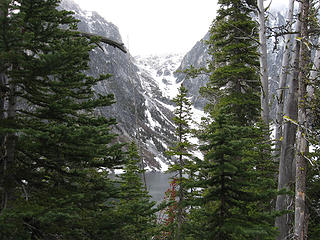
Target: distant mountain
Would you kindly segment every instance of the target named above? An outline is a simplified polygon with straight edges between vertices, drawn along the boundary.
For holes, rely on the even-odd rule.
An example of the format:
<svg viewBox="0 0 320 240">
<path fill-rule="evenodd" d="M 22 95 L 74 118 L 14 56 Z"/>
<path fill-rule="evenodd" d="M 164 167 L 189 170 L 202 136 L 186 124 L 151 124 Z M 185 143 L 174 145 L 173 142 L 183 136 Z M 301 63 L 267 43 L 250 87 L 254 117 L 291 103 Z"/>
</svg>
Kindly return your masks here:
<svg viewBox="0 0 320 240">
<path fill-rule="evenodd" d="M 207 66 L 207 61 L 211 61 L 211 57 L 208 54 L 208 46 L 205 42 L 209 39 L 209 31 L 203 38 L 202 40 L 197 42 L 195 46 L 185 55 L 178 69 L 179 73 L 176 74 L 177 80 L 179 82 L 183 82 L 186 87 L 188 88 L 190 96 L 192 99 L 195 107 L 202 110 L 206 103 L 205 99 L 202 98 L 199 93 L 199 89 L 203 86 L 205 86 L 208 81 L 208 76 L 204 75 L 201 75 L 193 79 L 187 78 L 186 74 L 182 73 L 182 71 L 190 67 L 191 65 L 196 68 L 203 67 Z M 280 68 L 282 60 L 283 52 L 283 44 L 282 39 L 275 45 L 275 38 L 268 38 L 268 58 L 270 93 L 269 91 L 271 102 L 271 113 L 274 117 L 275 113 L 275 107 L 274 102 L 276 91 L 278 87 Z M 283 9 L 279 11 L 273 10 L 269 18 L 268 19 L 267 26 L 271 28 L 285 25 L 285 17 L 286 11 L 287 10 Z"/>
<path fill-rule="evenodd" d="M 184 56 L 180 65 L 177 70 L 177 72 L 175 75 L 177 79 L 177 82 L 183 82 L 185 87 L 189 90 L 189 95 L 196 109 L 203 109 L 206 103 L 206 100 L 200 96 L 199 89 L 204 86 L 205 86 L 208 81 L 208 76 L 204 75 L 200 75 L 195 78 L 188 78 L 182 71 L 192 66 L 196 68 L 205 67 L 207 66 L 207 62 L 212 58 L 208 53 L 208 46 L 206 43 L 207 40 L 209 40 L 209 31 L 203 38 L 202 40 L 198 41 L 192 49 Z"/>
<path fill-rule="evenodd" d="M 126 54 L 115 48 L 109 45 L 101 44 L 103 50 L 97 47 L 91 53 L 90 71 L 87 73 L 93 76 L 97 76 L 101 74 L 112 74 L 111 78 L 100 83 L 95 87 L 95 91 L 100 94 L 107 94 L 111 93 L 115 95 L 116 103 L 111 106 L 99 110 L 99 114 L 117 119 L 118 123 L 115 131 L 119 136 L 119 141 L 130 141 L 137 138 L 142 149 L 141 152 L 149 170 L 160 170 L 168 165 L 168 161 L 164 156 L 164 152 L 174 139 L 174 127 L 172 122 L 173 114 L 173 106 L 168 97 L 163 91 L 166 91 L 165 82 L 170 82 L 169 76 L 172 76 L 174 70 L 179 63 L 174 62 L 180 57 L 174 56 L 166 56 L 160 62 L 160 58 L 153 59 L 155 66 L 147 68 L 143 66 L 151 61 L 152 57 L 148 57 L 144 59 L 140 57 L 136 59 L 129 54 Z M 78 5 L 71 0 L 63 0 L 61 4 L 62 8 L 73 11 L 75 18 L 80 20 L 78 27 L 80 31 L 94 33 L 111 39 L 122 43 L 122 40 L 118 28 L 113 24 L 107 21 L 95 12 L 90 12 L 82 10 Z M 154 79 L 156 71 L 159 78 Z M 160 69 L 163 69 L 163 73 L 160 73 Z"/>
<path fill-rule="evenodd" d="M 208 76 L 203 75 L 193 79 L 187 78 L 182 71 L 191 66 L 198 67 L 206 66 L 211 59 L 208 53 L 208 46 L 204 43 L 209 37 L 209 32 L 185 55 L 174 54 L 162 56 L 138 56 L 134 57 L 108 45 L 101 44 L 103 50 L 97 47 L 92 51 L 89 74 L 93 76 L 110 73 L 113 77 L 100 83 L 95 87 L 95 91 L 100 94 L 106 94 L 111 93 L 115 95 L 116 103 L 111 106 L 98 110 L 99 114 L 117 119 L 118 123 L 114 130 L 119 136 L 119 141 L 129 141 L 137 139 L 148 170 L 162 171 L 167 169 L 169 162 L 164 153 L 174 140 L 174 126 L 172 122 L 174 106 L 171 100 L 176 96 L 178 88 L 182 82 L 189 90 L 189 96 L 194 106 L 195 118 L 199 118 L 203 114 L 202 110 L 206 103 L 199 93 L 199 89 L 207 84 Z M 95 12 L 84 11 L 71 0 L 63 0 L 61 7 L 74 12 L 76 18 L 80 20 L 79 30 L 104 36 L 116 41 L 122 42 L 118 28 L 113 24 L 107 21 Z M 270 38 L 268 43 L 270 83 L 270 95 L 271 99 L 276 92 L 283 50 L 281 42 L 276 46 L 278 50 L 274 51 L 274 39 Z M 276 26 L 285 24 L 284 11 L 280 13 L 275 11 L 269 19 L 268 26 Z"/>
</svg>

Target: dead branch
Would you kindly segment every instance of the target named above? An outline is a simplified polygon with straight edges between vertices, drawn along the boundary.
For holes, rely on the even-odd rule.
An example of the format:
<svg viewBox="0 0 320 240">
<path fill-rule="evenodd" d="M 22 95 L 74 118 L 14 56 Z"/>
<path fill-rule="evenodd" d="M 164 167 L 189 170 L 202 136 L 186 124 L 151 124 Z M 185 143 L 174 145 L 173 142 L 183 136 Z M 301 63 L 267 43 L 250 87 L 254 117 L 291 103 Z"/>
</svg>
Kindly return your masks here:
<svg viewBox="0 0 320 240">
<path fill-rule="evenodd" d="M 123 43 L 121 43 L 117 42 L 105 37 L 98 35 L 90 33 L 83 32 L 79 32 L 78 30 L 79 35 L 80 35 L 87 38 L 91 38 L 96 37 L 100 38 L 100 42 L 102 42 L 112 46 L 121 50 L 122 52 L 127 53 L 127 51 Z"/>
</svg>

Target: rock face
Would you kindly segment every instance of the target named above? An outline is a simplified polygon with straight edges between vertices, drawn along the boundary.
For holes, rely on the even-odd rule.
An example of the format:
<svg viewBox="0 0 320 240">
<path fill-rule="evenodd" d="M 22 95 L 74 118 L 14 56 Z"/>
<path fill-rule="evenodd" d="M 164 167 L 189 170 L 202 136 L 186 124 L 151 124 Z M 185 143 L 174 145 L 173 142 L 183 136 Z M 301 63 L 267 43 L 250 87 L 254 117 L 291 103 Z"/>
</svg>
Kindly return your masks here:
<svg viewBox="0 0 320 240">
<path fill-rule="evenodd" d="M 204 86 L 205 86 L 208 80 L 208 76 L 204 75 L 201 75 L 195 78 L 189 78 L 185 76 L 187 75 L 181 72 L 191 66 L 197 68 L 206 67 L 209 60 L 211 60 L 211 56 L 208 53 L 208 46 L 205 42 L 209 39 L 209 31 L 203 38 L 202 40 L 197 42 L 193 48 L 185 55 L 180 65 L 176 74 L 177 80 L 179 82 L 183 82 L 184 86 L 188 89 L 189 96 L 191 97 L 191 100 L 195 107 L 202 110 L 206 103 L 205 99 L 200 96 L 199 89 Z"/>
<path fill-rule="evenodd" d="M 209 39 L 209 31 L 201 41 L 197 42 L 197 44 L 186 54 L 181 63 L 178 69 L 180 73 L 175 74 L 178 82 L 183 82 L 189 91 L 190 96 L 195 107 L 202 110 L 206 103 L 205 99 L 202 98 L 199 93 L 199 89 L 203 86 L 205 86 L 209 78 L 205 75 L 199 76 L 193 79 L 187 78 L 186 74 L 182 73 L 181 72 L 182 71 L 188 68 L 192 65 L 193 67 L 198 68 L 207 66 L 208 61 L 212 60 L 208 54 L 208 45 L 204 43 Z M 275 101 L 276 91 L 278 87 L 280 68 L 282 60 L 283 52 L 283 42 L 280 38 L 278 43 L 275 38 L 269 38 L 268 43 L 268 60 L 269 82 L 270 91 L 269 91 L 271 102 L 271 115 L 275 117 Z M 268 19 L 267 25 L 271 28 L 285 25 L 285 18 L 283 17 L 286 13 L 283 9 L 282 12 L 275 11 L 271 12 L 271 15 Z"/>
<path fill-rule="evenodd" d="M 173 106 L 167 94 L 163 94 L 166 90 L 166 86 L 172 85 L 173 77 L 173 72 L 179 65 L 181 59 L 175 55 L 162 57 L 150 57 L 146 58 L 138 57 L 137 60 L 128 53 L 128 55 L 111 46 L 105 44 L 101 44 L 102 49 L 97 47 L 92 51 L 89 74 L 96 77 L 102 74 L 112 74 L 112 77 L 107 80 L 100 82 L 95 88 L 96 94 L 114 94 L 116 103 L 111 106 L 98 110 L 99 114 L 117 119 L 118 123 L 115 130 L 119 136 L 119 140 L 128 142 L 137 138 L 141 149 L 141 153 L 149 170 L 164 170 L 168 164 L 168 160 L 164 156 L 164 152 L 170 145 L 174 139 L 174 126 L 172 122 L 173 114 Z M 88 12 L 83 10 L 75 3 L 71 0 L 63 0 L 60 6 L 64 9 L 73 11 L 75 18 L 80 20 L 78 27 L 80 31 L 97 34 L 111 39 L 122 43 L 122 40 L 118 28 L 113 24 L 105 20 L 97 12 Z"/>
<path fill-rule="evenodd" d="M 100 82 L 95 88 L 96 94 L 114 94 L 116 103 L 111 106 L 99 110 L 99 114 L 117 119 L 118 123 L 115 129 L 120 141 L 126 141 L 137 140 L 141 149 L 141 153 L 147 166 L 147 170 L 165 170 L 169 162 L 164 153 L 174 140 L 174 126 L 172 122 L 174 106 L 171 100 L 176 96 L 178 88 L 182 82 L 189 91 L 189 96 L 199 116 L 206 102 L 199 94 L 199 89 L 207 84 L 208 76 L 199 76 L 193 79 L 187 77 L 182 71 L 192 66 L 196 68 L 205 67 L 211 59 L 208 53 L 208 46 L 204 43 L 209 37 L 209 32 L 184 56 L 175 54 L 164 56 L 131 57 L 130 53 L 126 54 L 109 45 L 101 44 L 102 49 L 97 47 L 92 51 L 89 75 L 96 76 L 103 74 L 113 74 L 110 79 Z M 88 12 L 83 10 L 71 0 L 63 0 L 61 4 L 62 8 L 73 11 L 76 18 L 80 20 L 78 27 L 80 31 L 98 34 L 116 41 L 122 42 L 118 28 L 113 24 L 105 20 L 97 12 Z M 270 38 L 269 43 L 269 51 L 270 99 L 273 99 L 277 88 L 282 55 L 282 44 L 278 45 L 274 52 L 274 39 Z M 269 26 L 276 26 L 286 23 L 282 13 L 273 13 L 273 17 L 269 18 Z"/>
</svg>

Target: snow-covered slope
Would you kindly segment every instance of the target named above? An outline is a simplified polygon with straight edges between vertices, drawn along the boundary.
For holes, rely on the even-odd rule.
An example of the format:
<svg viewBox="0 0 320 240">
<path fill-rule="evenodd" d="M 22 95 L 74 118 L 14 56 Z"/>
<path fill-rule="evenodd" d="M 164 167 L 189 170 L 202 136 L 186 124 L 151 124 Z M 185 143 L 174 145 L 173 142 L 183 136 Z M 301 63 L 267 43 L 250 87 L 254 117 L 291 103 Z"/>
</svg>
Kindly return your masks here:
<svg viewBox="0 0 320 240">
<path fill-rule="evenodd" d="M 134 60 L 135 63 L 139 69 L 138 73 L 140 77 L 142 87 L 144 90 L 143 94 L 145 99 L 147 122 L 148 126 L 156 132 L 165 134 L 163 125 L 164 121 L 173 125 L 172 121 L 174 106 L 171 100 L 177 95 L 180 84 L 176 80 L 174 74 L 181 61 L 183 54 L 171 54 L 173 55 L 155 56 L 148 56 L 144 57 L 140 56 L 136 56 Z M 168 169 L 169 159 L 163 156 L 163 152 L 157 154 L 154 152 L 156 161 L 160 164 L 160 170 L 164 171 Z M 152 148 L 152 145 L 155 145 L 154 139 L 150 139 L 147 143 L 149 148 Z M 166 143 L 163 141 L 159 141 L 166 150 L 171 143 Z M 174 128 L 170 130 L 172 135 Z M 157 113 L 161 112 L 160 117 Z M 166 114 L 166 112 L 170 112 L 170 114 Z"/>
<path fill-rule="evenodd" d="M 95 91 L 100 94 L 115 94 L 116 104 L 99 110 L 99 114 L 117 119 L 118 123 L 114 130 L 119 136 L 119 141 L 125 142 L 136 140 L 141 148 L 141 154 L 145 161 L 148 170 L 165 171 L 170 161 L 164 153 L 175 139 L 173 122 L 172 122 L 174 106 L 171 100 L 176 96 L 181 82 L 189 91 L 189 96 L 193 104 L 194 119 L 198 122 L 203 114 L 202 110 L 206 102 L 199 94 L 199 90 L 208 80 L 208 76 L 201 76 L 189 80 L 182 72 L 176 73 L 177 69 L 182 71 L 190 66 L 199 67 L 204 67 L 211 58 L 208 54 L 208 47 L 203 41 L 199 41 L 186 55 L 180 54 L 175 54 L 160 56 L 140 56 L 134 57 L 108 45 L 101 44 L 103 50 L 97 48 L 92 51 L 89 74 L 93 76 L 110 73 L 113 77 L 100 83 L 95 87 Z M 71 0 L 63 0 L 61 6 L 65 9 L 74 11 L 75 15 L 80 21 L 78 25 L 81 31 L 93 33 L 121 42 L 122 40 L 118 28 L 112 23 L 107 21 L 95 12 L 84 11 Z M 276 91 L 281 59 L 283 51 L 273 52 L 273 39 L 269 43 L 269 63 L 271 95 Z M 269 26 L 284 24 L 283 14 L 274 13 L 275 18 L 269 18 Z M 202 40 L 208 40 L 208 32 Z M 281 49 L 282 45 L 277 45 Z"/>
<path fill-rule="evenodd" d="M 170 55 L 154 56 L 148 56 L 144 57 L 140 56 L 135 57 L 135 61 L 139 69 L 139 73 L 142 77 L 147 75 L 151 77 L 148 81 L 144 82 L 142 81 L 143 88 L 145 89 L 146 99 L 154 99 L 166 108 L 171 109 L 169 110 L 174 111 L 175 107 L 172 103 L 172 99 L 177 96 L 179 87 L 183 84 L 188 84 L 188 81 L 179 81 L 178 76 L 176 72 L 185 56 L 182 54 L 168 54 Z M 199 123 L 201 122 L 201 118 L 205 115 L 202 109 L 198 109 L 193 105 L 191 110 L 193 121 L 191 124 L 191 128 L 197 128 Z M 168 162 L 161 162 L 161 170 L 163 171 L 168 168 Z M 156 126 L 160 123 L 155 122 L 150 115 L 149 122 L 151 125 Z M 194 144 L 198 144 L 198 139 L 190 137 L 190 141 Z M 193 153 L 196 156 L 201 157 L 201 153 L 197 151 Z M 192 102 L 193 97 L 189 97 Z M 197 90 L 199 91 L 199 87 Z"/>
<path fill-rule="evenodd" d="M 175 76 L 175 72 L 181 63 L 184 54 L 171 54 L 167 55 L 158 56 L 154 55 L 144 57 L 140 56 L 136 56 L 135 59 L 136 63 L 140 70 L 140 74 L 149 74 L 154 81 L 152 82 L 157 85 L 159 90 L 160 90 L 163 98 L 168 99 L 172 99 L 176 96 L 178 92 L 178 88 L 180 87 L 181 83 L 177 83 L 177 80 Z M 149 88 L 148 84 L 143 87 Z"/>
<path fill-rule="evenodd" d="M 112 74 L 111 78 L 101 82 L 95 87 L 95 91 L 100 94 L 114 94 L 116 103 L 109 107 L 99 109 L 98 113 L 107 117 L 111 117 L 116 119 L 118 123 L 114 130 L 118 135 L 119 141 L 126 142 L 137 140 L 141 149 L 141 154 L 149 170 L 163 170 L 169 162 L 163 154 L 174 140 L 174 127 L 171 120 L 173 118 L 172 105 L 166 94 L 163 94 L 163 89 L 168 89 L 165 84 L 161 85 L 154 78 L 154 69 L 150 68 L 149 70 L 138 66 L 139 65 L 129 53 L 125 54 L 118 49 L 105 44 L 101 44 L 103 51 L 99 48 L 94 49 L 91 54 L 91 58 L 89 74 L 96 77 L 102 74 Z M 76 18 L 80 20 L 78 26 L 80 31 L 94 33 L 111 39 L 122 43 L 122 40 L 118 28 L 113 24 L 102 18 L 98 13 L 85 11 L 81 9 L 78 5 L 71 0 L 63 0 L 61 4 L 62 8 L 73 11 Z M 158 63 L 164 67 L 164 63 Z M 174 71 L 173 66 L 170 71 Z"/>
</svg>

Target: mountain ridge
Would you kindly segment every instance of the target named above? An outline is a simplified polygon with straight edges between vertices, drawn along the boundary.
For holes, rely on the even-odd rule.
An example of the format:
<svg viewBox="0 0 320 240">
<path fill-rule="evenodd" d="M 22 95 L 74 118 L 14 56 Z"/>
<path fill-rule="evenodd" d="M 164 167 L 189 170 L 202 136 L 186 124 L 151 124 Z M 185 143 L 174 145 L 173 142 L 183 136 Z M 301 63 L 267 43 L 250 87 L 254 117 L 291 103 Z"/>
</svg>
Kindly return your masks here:
<svg viewBox="0 0 320 240">
<path fill-rule="evenodd" d="M 170 99 L 163 95 L 158 82 L 153 77 L 154 73 L 152 68 L 149 72 L 138 66 L 137 60 L 129 53 L 125 54 L 112 46 L 101 44 L 102 50 L 96 47 L 91 53 L 90 69 L 87 73 L 92 76 L 96 77 L 102 74 L 113 74 L 110 79 L 100 82 L 95 88 L 96 94 L 114 94 L 116 103 L 109 107 L 98 109 L 97 113 L 107 117 L 111 117 L 116 119 L 118 123 L 114 131 L 118 136 L 118 140 L 122 142 L 136 141 L 140 147 L 140 153 L 143 157 L 146 164 L 145 168 L 150 171 L 160 171 L 167 167 L 169 160 L 164 153 L 174 140 L 174 126 L 172 120 L 173 116 L 172 109 L 174 108 Z M 97 34 L 115 41 L 122 42 L 121 36 L 117 27 L 113 24 L 105 20 L 97 13 L 82 10 L 76 3 L 71 0 L 63 0 L 61 4 L 62 8 L 74 12 L 74 17 L 80 20 L 78 27 L 80 31 Z"/>
<path fill-rule="evenodd" d="M 100 109 L 96 112 L 104 116 L 116 118 L 118 122 L 117 126 L 114 130 L 118 135 L 119 141 L 126 142 L 135 140 L 141 148 L 140 153 L 146 164 L 145 168 L 150 171 L 165 171 L 170 163 L 170 159 L 164 153 L 175 139 L 173 119 L 174 105 L 171 101 L 178 91 L 178 87 L 183 83 L 189 92 L 189 96 L 197 116 L 198 122 L 203 114 L 203 108 L 207 101 L 200 96 L 199 89 L 207 84 L 208 76 L 200 75 L 195 78 L 188 78 L 183 71 L 191 66 L 197 68 L 207 66 L 208 62 L 212 60 L 208 52 L 208 46 L 205 42 L 209 39 L 209 31 L 202 39 L 197 42 L 191 50 L 184 55 L 178 54 L 139 56 L 131 57 L 130 52 L 126 54 L 111 46 L 101 44 L 103 50 L 96 48 L 91 53 L 90 69 L 87 74 L 97 77 L 101 74 L 113 74 L 110 79 L 100 82 L 95 88 L 96 94 L 114 94 L 116 103 L 109 107 Z M 97 34 L 119 42 L 123 42 L 118 27 L 107 21 L 97 13 L 82 10 L 78 5 L 71 0 L 63 0 L 60 7 L 74 12 L 76 18 L 80 20 L 78 26 L 80 31 Z M 279 68 L 282 57 L 281 44 L 276 46 L 281 50 L 277 53 L 273 52 L 274 39 L 269 39 L 268 43 L 270 82 L 270 96 L 275 95 L 279 76 Z M 285 19 L 281 14 L 276 12 L 273 18 L 269 19 L 268 26 L 280 25 L 285 23 Z"/>
</svg>

